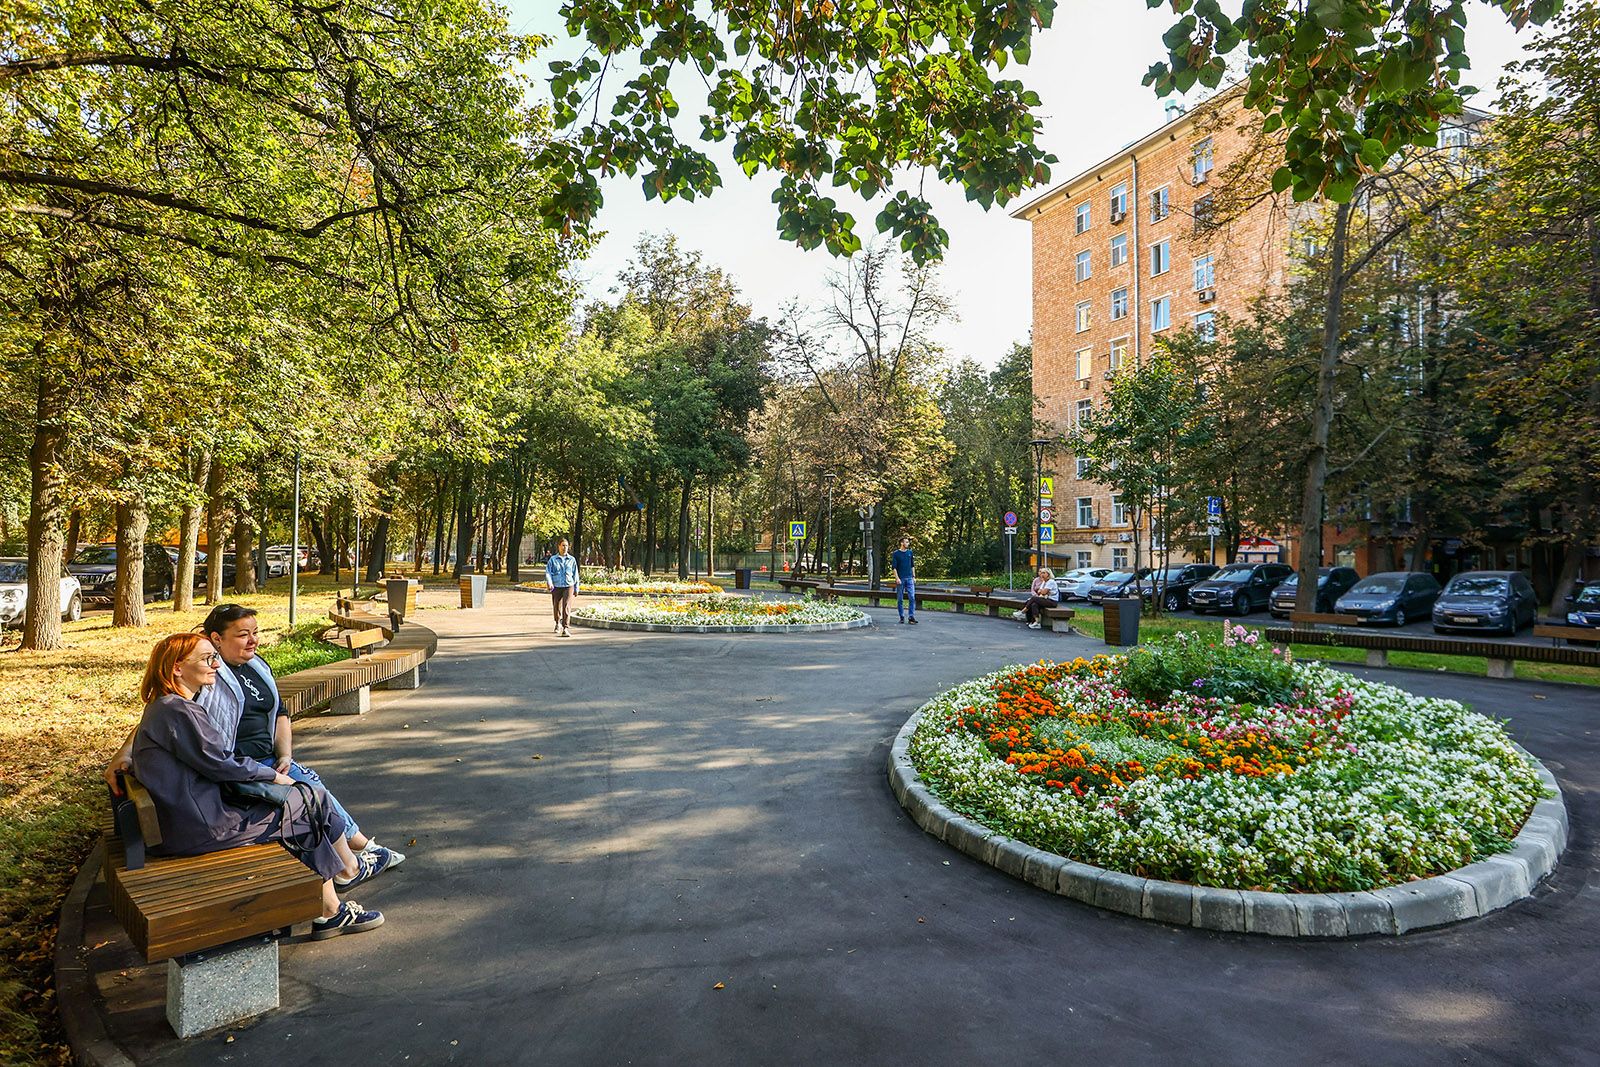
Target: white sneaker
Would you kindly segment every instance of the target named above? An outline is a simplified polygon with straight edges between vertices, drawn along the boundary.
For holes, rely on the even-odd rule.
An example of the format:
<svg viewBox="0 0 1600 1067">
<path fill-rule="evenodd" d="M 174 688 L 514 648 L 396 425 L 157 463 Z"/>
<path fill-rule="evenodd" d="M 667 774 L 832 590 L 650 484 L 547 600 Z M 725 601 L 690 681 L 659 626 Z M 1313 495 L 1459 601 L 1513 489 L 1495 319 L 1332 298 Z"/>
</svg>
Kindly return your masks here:
<svg viewBox="0 0 1600 1067">
<path fill-rule="evenodd" d="M 1025 619 L 1025 611 L 1017 610 L 1011 613 L 1013 620 L 1022 621 Z"/>
<path fill-rule="evenodd" d="M 560 630 L 561 636 L 570 636 L 570 629 L 564 625 Z"/>
<path fill-rule="evenodd" d="M 1041 624 L 1037 622 L 1031 622 L 1027 624 L 1028 628 L 1033 630 L 1037 630 L 1041 629 Z"/>
<path fill-rule="evenodd" d="M 560 624 L 556 622 L 553 633 L 560 634 L 562 628 Z"/>
</svg>

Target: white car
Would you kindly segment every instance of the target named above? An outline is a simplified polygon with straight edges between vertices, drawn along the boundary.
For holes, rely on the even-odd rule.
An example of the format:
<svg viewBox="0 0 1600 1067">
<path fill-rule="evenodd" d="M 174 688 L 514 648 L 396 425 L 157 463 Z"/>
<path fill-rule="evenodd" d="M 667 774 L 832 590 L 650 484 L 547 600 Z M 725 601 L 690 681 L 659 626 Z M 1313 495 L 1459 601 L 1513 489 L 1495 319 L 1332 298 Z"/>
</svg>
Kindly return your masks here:
<svg viewBox="0 0 1600 1067">
<path fill-rule="evenodd" d="M 1098 580 L 1111 572 L 1110 568 L 1076 568 L 1056 576 L 1059 599 L 1063 602 L 1070 600 L 1086 600 L 1090 589 Z"/>
<path fill-rule="evenodd" d="M 0 624 L 10 626 L 21 622 L 26 608 L 28 563 L 26 558 L 0 558 Z M 63 570 L 60 585 L 60 600 L 63 618 L 69 621 L 80 619 L 82 613 L 83 599 L 79 579 Z"/>
</svg>

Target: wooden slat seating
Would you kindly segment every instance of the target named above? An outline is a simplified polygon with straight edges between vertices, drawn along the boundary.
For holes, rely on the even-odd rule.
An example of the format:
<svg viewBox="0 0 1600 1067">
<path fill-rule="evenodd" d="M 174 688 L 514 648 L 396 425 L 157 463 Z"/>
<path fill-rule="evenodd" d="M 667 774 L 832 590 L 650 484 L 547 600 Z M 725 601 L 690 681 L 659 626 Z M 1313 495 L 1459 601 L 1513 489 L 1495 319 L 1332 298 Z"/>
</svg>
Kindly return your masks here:
<svg viewBox="0 0 1600 1067">
<path fill-rule="evenodd" d="M 1487 640 L 1461 639 L 1356 629 L 1323 630 L 1299 628 L 1269 627 L 1264 632 L 1268 640 L 1280 643 L 1295 643 L 1353 647 L 1368 650 L 1367 664 L 1371 666 L 1386 666 L 1389 652 L 1416 652 L 1486 658 L 1487 676 L 1497 678 L 1514 678 L 1514 661 L 1600 667 L 1600 649 Z"/>
<path fill-rule="evenodd" d="M 151 796 L 132 774 L 126 774 L 123 782 L 138 819 L 124 819 L 107 838 L 104 870 L 112 909 L 134 944 L 150 963 L 216 948 L 249 937 L 271 933 L 320 916 L 322 905 L 322 880 L 278 844 L 251 845 L 198 856 L 162 857 L 146 855 L 146 848 L 161 843 L 159 824 Z"/>
<path fill-rule="evenodd" d="M 964 614 L 969 607 L 981 607 L 990 618 L 1021 609 L 1022 601 L 989 593 L 930 590 L 926 592 L 919 588 L 914 597 L 916 607 L 920 608 L 926 603 L 949 603 L 957 614 Z M 818 598 L 832 600 L 842 597 L 865 599 L 874 606 L 894 603 L 896 594 L 893 587 L 884 587 L 877 590 L 837 586 L 816 586 L 811 590 Z M 1074 610 L 1063 605 L 1047 609 L 1044 614 L 1054 632 L 1069 633 Z"/>
<path fill-rule="evenodd" d="M 1562 624 L 1535 624 L 1532 633 L 1534 637 L 1550 639 L 1554 643 L 1576 643 L 1582 645 L 1600 645 L 1600 629 Z"/>
<path fill-rule="evenodd" d="M 1289 616 L 1290 624 L 1295 627 L 1304 626 L 1358 626 L 1362 622 L 1358 616 L 1346 614 L 1292 611 Z"/>
<path fill-rule="evenodd" d="M 329 704 L 336 699 L 372 686 L 395 680 L 425 665 L 437 649 L 437 637 L 433 631 L 413 620 L 400 622 L 367 612 L 342 598 L 331 616 L 345 630 L 374 631 L 391 635 L 383 645 L 374 644 L 371 651 L 360 657 L 299 671 L 278 680 L 278 688 L 286 708 L 294 717 Z"/>
</svg>

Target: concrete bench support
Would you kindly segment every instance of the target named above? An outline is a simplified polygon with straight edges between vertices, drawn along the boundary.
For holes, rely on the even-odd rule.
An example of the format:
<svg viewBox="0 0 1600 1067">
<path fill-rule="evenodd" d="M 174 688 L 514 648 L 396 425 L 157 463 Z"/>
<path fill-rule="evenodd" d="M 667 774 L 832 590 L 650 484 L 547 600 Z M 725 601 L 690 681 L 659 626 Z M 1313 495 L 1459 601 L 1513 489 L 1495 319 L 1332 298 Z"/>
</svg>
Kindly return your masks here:
<svg viewBox="0 0 1600 1067">
<path fill-rule="evenodd" d="M 249 942 L 182 959 L 169 959 L 167 974 L 167 1018 L 178 1038 L 187 1038 L 279 1007 L 279 954 L 277 941 L 269 939 Z"/>
<path fill-rule="evenodd" d="M 352 691 L 336 696 L 332 700 L 329 707 L 329 714 L 336 715 L 358 715 L 363 714 L 370 710 L 370 687 L 362 686 Z"/>
<path fill-rule="evenodd" d="M 1369 649 L 1366 653 L 1366 665 L 1369 667 L 1388 667 L 1388 651 L 1380 649 Z"/>
<path fill-rule="evenodd" d="M 1515 678 L 1514 660 L 1507 658 L 1488 657 L 1487 662 L 1486 676 L 1493 679 L 1511 679 Z"/>
<path fill-rule="evenodd" d="M 377 684 L 377 688 L 388 689 L 406 690 L 420 688 L 422 683 L 422 668 L 419 666 L 412 669 L 383 682 Z"/>
</svg>

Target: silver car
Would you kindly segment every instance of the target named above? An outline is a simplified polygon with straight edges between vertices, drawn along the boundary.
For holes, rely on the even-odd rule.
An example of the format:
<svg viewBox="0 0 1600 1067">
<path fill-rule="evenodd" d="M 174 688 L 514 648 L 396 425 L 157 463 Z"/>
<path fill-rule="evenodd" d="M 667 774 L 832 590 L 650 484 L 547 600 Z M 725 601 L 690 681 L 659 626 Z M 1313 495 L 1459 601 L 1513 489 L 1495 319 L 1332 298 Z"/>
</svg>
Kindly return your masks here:
<svg viewBox="0 0 1600 1067">
<path fill-rule="evenodd" d="M 1063 602 L 1070 600 L 1087 600 L 1090 588 L 1101 578 L 1111 573 L 1111 568 L 1076 568 L 1056 576 L 1059 600 Z"/>
<path fill-rule="evenodd" d="M 28 562 L 26 558 L 0 558 L 0 624 L 11 626 L 21 621 L 25 612 L 28 593 L 27 588 Z M 82 613 L 83 601 L 79 580 L 63 568 L 60 584 L 60 600 L 63 619 L 70 621 L 79 619 Z"/>
</svg>

